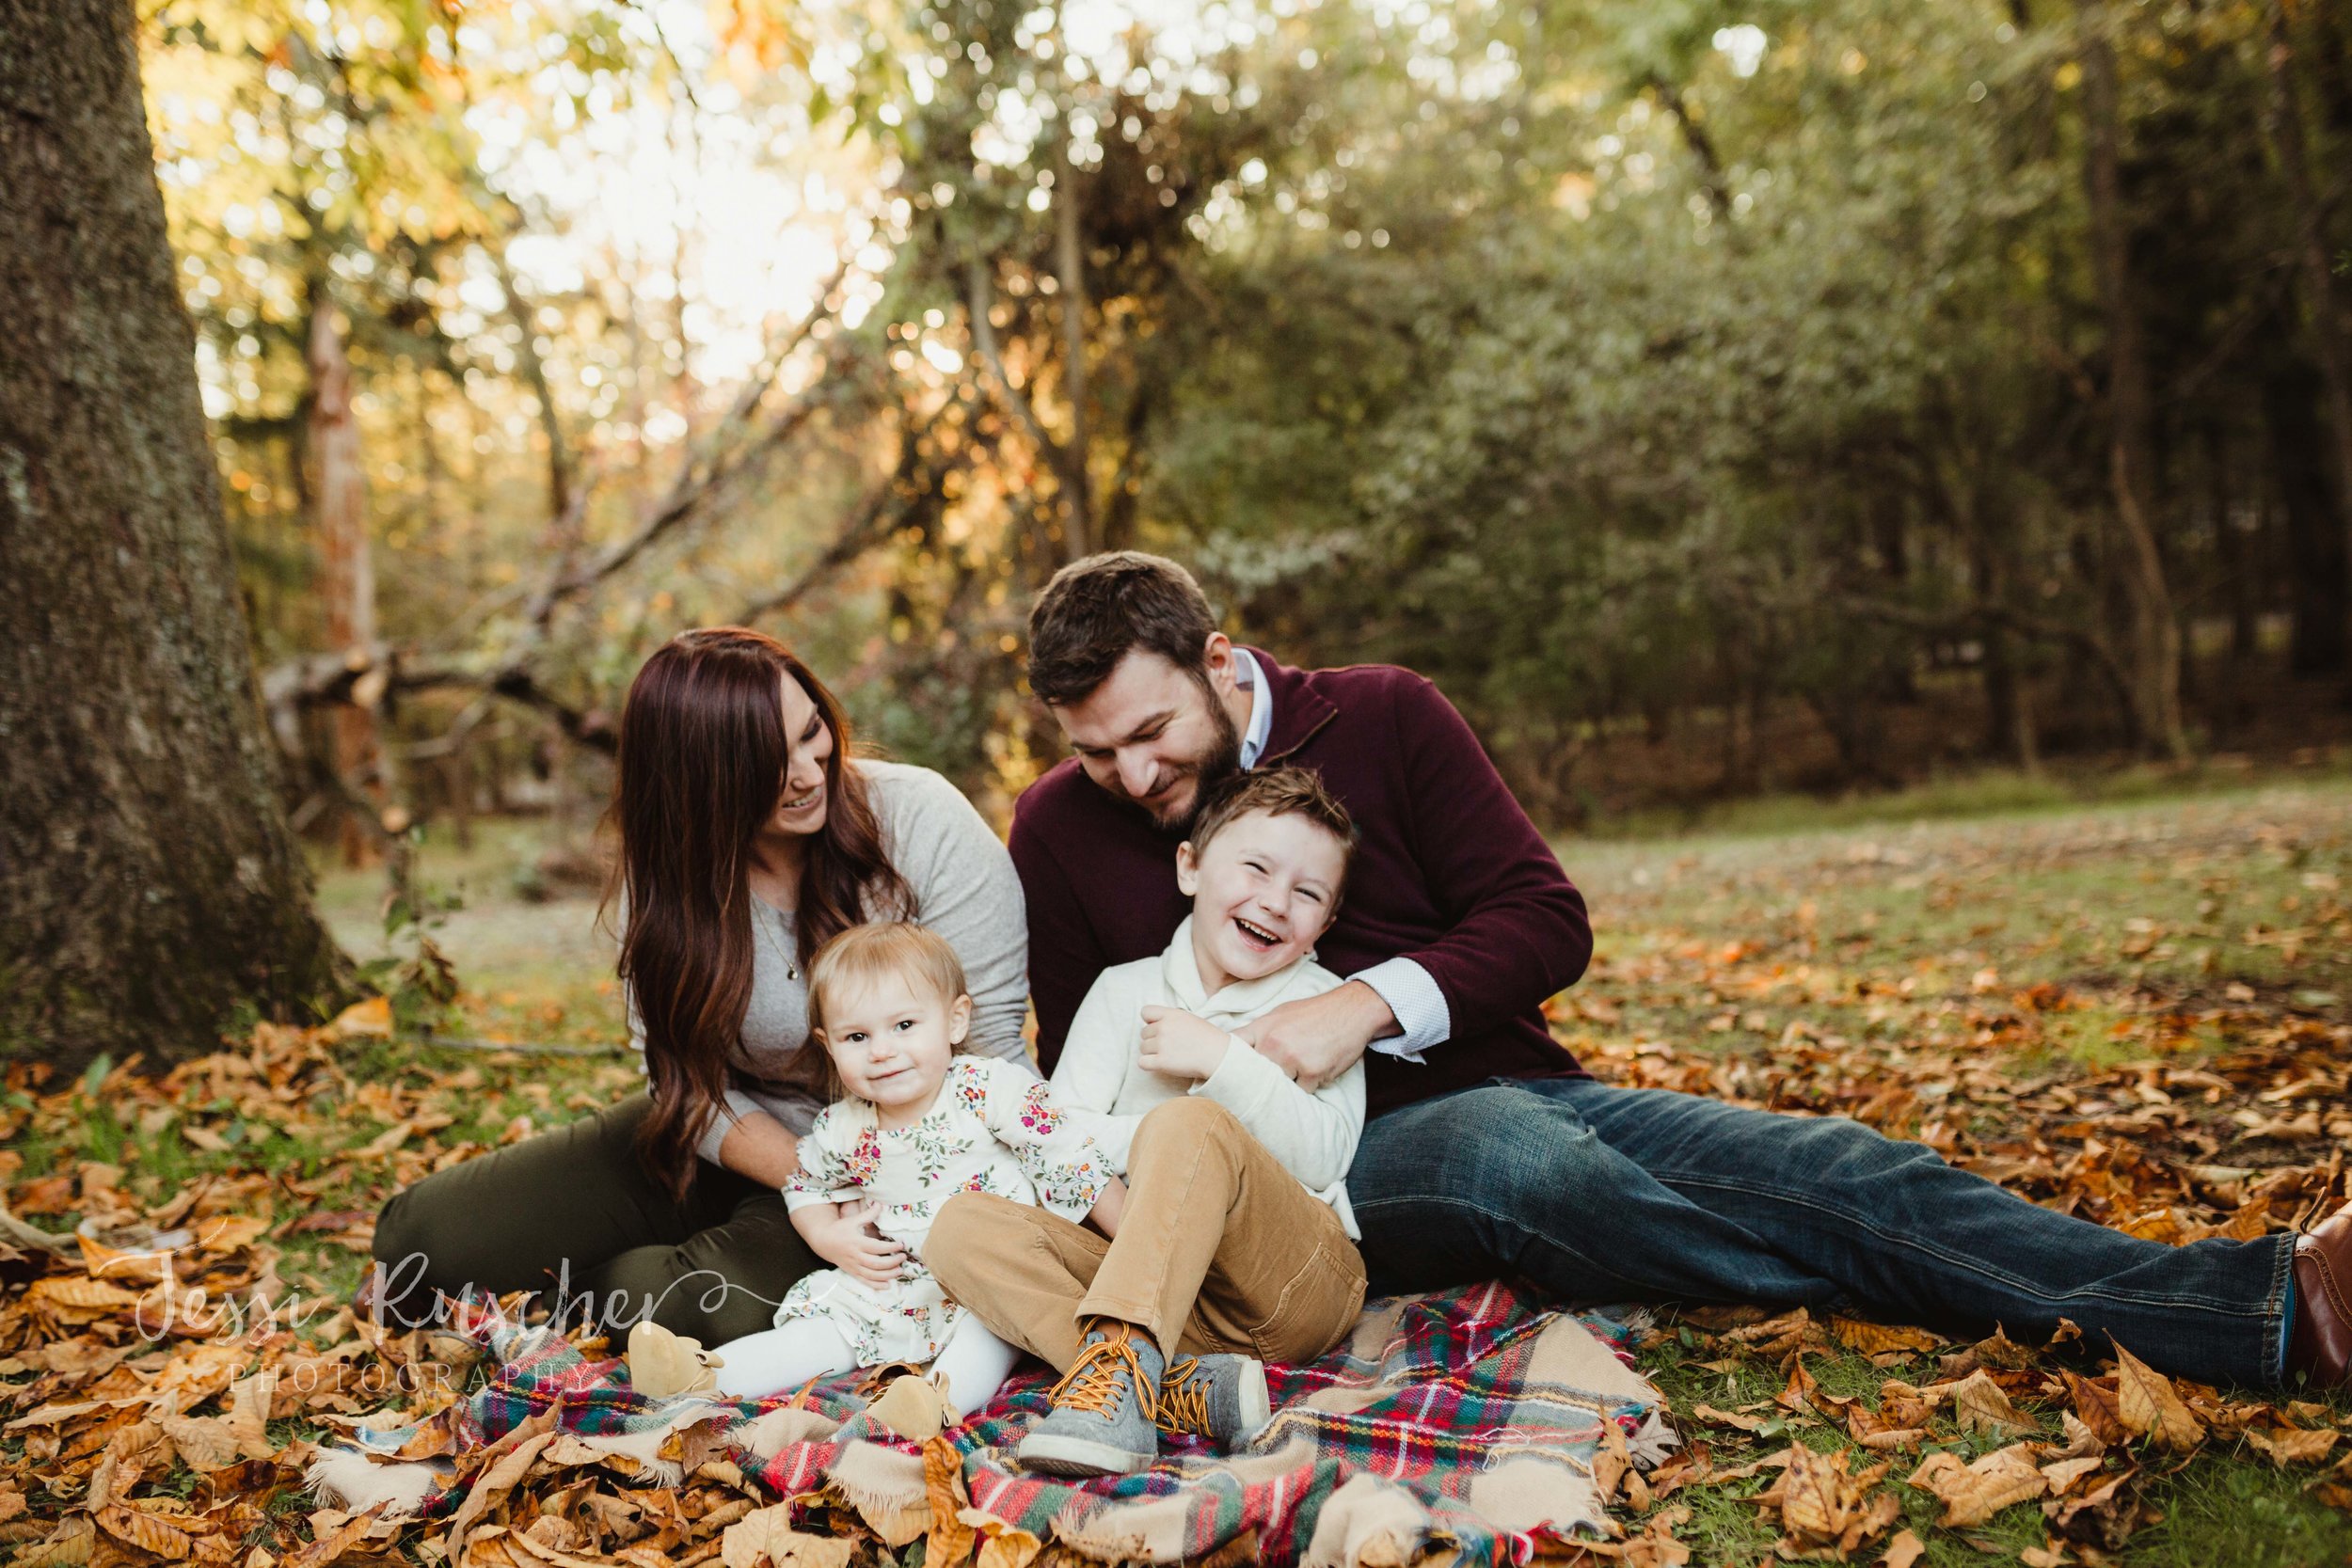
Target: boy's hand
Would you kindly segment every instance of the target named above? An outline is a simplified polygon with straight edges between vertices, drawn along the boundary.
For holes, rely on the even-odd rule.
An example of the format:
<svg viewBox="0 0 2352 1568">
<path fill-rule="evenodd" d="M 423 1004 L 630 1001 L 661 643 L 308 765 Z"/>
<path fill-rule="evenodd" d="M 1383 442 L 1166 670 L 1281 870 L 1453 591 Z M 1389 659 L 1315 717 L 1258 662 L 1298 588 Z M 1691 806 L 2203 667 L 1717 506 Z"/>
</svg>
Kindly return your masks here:
<svg viewBox="0 0 2352 1568">
<path fill-rule="evenodd" d="M 880 1204 L 867 1200 L 841 1205 L 835 1217 L 812 1227 L 804 1236 L 818 1257 L 872 1288 L 883 1289 L 898 1281 L 908 1256 L 903 1243 L 880 1235 L 871 1226 L 880 1213 Z"/>
<path fill-rule="evenodd" d="M 1232 1042 L 1232 1036 L 1193 1014 L 1178 1008 L 1149 1005 L 1140 1009 L 1144 1022 L 1137 1062 L 1146 1070 L 1167 1077 L 1203 1081 L 1216 1070 Z"/>
</svg>

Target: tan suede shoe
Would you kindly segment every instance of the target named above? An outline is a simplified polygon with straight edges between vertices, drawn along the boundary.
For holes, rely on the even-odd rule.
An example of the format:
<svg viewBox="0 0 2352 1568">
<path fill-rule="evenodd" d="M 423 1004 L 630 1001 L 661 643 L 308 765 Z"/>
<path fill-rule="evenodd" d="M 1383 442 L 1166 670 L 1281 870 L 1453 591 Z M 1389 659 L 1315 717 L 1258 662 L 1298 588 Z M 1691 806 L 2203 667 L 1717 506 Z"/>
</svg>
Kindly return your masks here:
<svg viewBox="0 0 2352 1568">
<path fill-rule="evenodd" d="M 2296 1318 L 2291 1335 L 2288 1371 L 2306 1373 L 2313 1383 L 2325 1386 L 2344 1386 L 2352 1368 L 2352 1205 L 2345 1206 L 2298 1239 L 2292 1260 L 2296 1289 Z"/>
</svg>

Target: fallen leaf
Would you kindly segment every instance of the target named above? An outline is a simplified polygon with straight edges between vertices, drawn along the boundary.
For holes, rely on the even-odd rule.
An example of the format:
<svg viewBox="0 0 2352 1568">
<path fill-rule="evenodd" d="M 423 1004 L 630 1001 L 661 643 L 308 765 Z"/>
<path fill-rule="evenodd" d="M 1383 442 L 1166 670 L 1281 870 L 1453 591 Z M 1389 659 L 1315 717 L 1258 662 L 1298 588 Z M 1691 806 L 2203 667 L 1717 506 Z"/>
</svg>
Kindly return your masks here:
<svg viewBox="0 0 2352 1568">
<path fill-rule="evenodd" d="M 1891 1539 L 1885 1551 L 1878 1560 L 1879 1568 L 1912 1568 L 1926 1553 L 1925 1544 L 1912 1531 L 1907 1528 L 1899 1532 Z"/>
<path fill-rule="evenodd" d="M 1928 1353 L 1938 1349 L 1945 1341 L 1924 1330 L 1914 1327 L 1887 1325 L 1851 1318 L 1834 1316 L 1829 1320 L 1832 1335 L 1842 1345 L 1867 1356 L 1900 1352 Z"/>
<path fill-rule="evenodd" d="M 2017 1444 L 1985 1455 L 1966 1465 L 1947 1451 L 1932 1452 L 1909 1479 L 1909 1485 L 1929 1491 L 1946 1505 L 1939 1524 L 1946 1528 L 1965 1528 L 1982 1524 L 2005 1508 L 2044 1495 L 2048 1482 L 2026 1450 L 2028 1445 Z"/>
<path fill-rule="evenodd" d="M 2249 1427 L 2243 1435 L 2281 1470 L 2290 1465 L 2317 1464 L 2326 1459 L 2341 1433 L 2333 1430 L 2307 1430 L 2287 1428 L 2268 1431 Z"/>
<path fill-rule="evenodd" d="M 2086 1428 L 2104 1443 L 2122 1443 L 2133 1434 L 2120 1415 L 2118 1394 L 2110 1379 L 2086 1379 L 2069 1370 L 2060 1372 L 2075 1412 Z"/>
<path fill-rule="evenodd" d="M 787 1502 L 751 1512 L 726 1528 L 721 1539 L 720 1560 L 725 1568 L 754 1568 L 764 1560 L 775 1568 L 845 1568 L 856 1544 L 851 1539 L 802 1534 L 790 1527 L 793 1505 Z"/>
<path fill-rule="evenodd" d="M 1981 1369 L 1953 1387 L 1951 1394 L 1955 1419 L 1963 1431 L 1985 1433 L 1996 1440 L 2037 1432 L 2037 1424 L 2018 1412 L 2004 1390 Z"/>
<path fill-rule="evenodd" d="M 2205 1427 L 2181 1400 L 2169 1380 L 2148 1367 L 2118 1344 L 2117 1412 L 2125 1429 L 2135 1435 L 2149 1437 L 2160 1447 L 2183 1453 L 2194 1450 L 2205 1438 Z"/>
</svg>

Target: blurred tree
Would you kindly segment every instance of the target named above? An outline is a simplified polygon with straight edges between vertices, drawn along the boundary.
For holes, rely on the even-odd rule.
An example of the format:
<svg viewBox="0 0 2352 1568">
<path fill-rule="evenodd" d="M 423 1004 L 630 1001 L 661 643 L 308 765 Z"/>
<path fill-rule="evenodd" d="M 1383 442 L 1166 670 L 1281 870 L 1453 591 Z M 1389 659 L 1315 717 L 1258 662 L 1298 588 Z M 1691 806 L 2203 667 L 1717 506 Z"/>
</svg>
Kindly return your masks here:
<svg viewBox="0 0 2352 1568">
<path fill-rule="evenodd" d="M 349 970 L 311 911 L 310 877 L 286 826 L 235 583 L 141 101 L 135 12 L 128 0 L 5 0 L 0 10 L 0 293 L 11 302 L 11 328 L 0 341 L 0 576 L 10 587 L 0 615 L 0 733 L 8 736 L 8 786 L 0 804 L 0 1049 L 75 1056 L 104 1051 L 166 1058 L 212 1049 L 236 1011 L 311 1018 L 346 990 Z"/>
</svg>

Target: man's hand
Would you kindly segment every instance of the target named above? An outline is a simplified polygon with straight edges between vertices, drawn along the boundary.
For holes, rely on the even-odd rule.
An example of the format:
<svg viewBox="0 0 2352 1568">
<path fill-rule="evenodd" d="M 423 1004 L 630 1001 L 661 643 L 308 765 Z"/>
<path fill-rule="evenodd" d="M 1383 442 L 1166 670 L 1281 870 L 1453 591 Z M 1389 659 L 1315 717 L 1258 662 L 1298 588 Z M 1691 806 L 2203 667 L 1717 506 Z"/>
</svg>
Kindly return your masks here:
<svg viewBox="0 0 2352 1568">
<path fill-rule="evenodd" d="M 1145 1070 L 1168 1077 L 1200 1082 L 1211 1076 L 1222 1062 L 1233 1037 L 1186 1010 L 1149 1004 L 1141 1008 L 1143 1022 L 1137 1062 Z"/>
<path fill-rule="evenodd" d="M 908 1255 L 902 1243 L 880 1235 L 871 1226 L 880 1213 L 880 1204 L 868 1200 L 842 1204 L 834 1217 L 807 1227 L 803 1234 L 818 1256 L 865 1284 L 879 1290 L 898 1282 Z"/>
<path fill-rule="evenodd" d="M 1375 990 L 1360 981 L 1351 981 L 1320 996 L 1284 1004 L 1234 1032 L 1306 1088 L 1314 1091 L 1339 1077 L 1360 1059 L 1371 1040 L 1403 1033 L 1393 1014 Z"/>
</svg>

